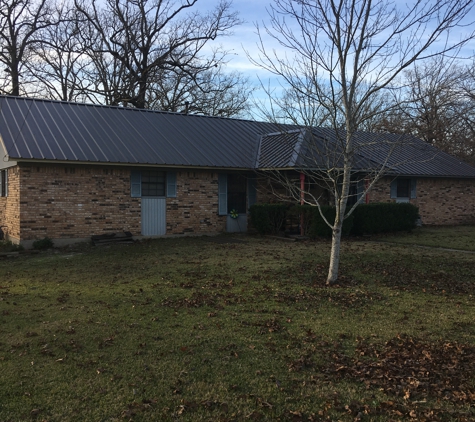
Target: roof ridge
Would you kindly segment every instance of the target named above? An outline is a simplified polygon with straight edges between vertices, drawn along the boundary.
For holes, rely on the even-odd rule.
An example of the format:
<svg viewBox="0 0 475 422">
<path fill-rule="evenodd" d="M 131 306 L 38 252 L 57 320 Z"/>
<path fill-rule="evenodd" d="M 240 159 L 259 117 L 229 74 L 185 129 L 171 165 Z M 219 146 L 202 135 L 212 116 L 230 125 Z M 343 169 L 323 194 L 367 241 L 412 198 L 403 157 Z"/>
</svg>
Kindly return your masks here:
<svg viewBox="0 0 475 422">
<path fill-rule="evenodd" d="M 74 101 L 65 101 L 46 98 L 39 98 L 23 96 L 17 96 L 2 94 L 0 94 L 0 99 L 12 99 L 26 101 L 49 103 L 58 104 L 63 104 L 75 106 L 79 106 L 92 107 L 106 109 L 116 109 L 126 111 L 130 111 L 156 114 L 175 115 L 204 118 L 247 122 L 266 123 L 271 123 L 248 119 L 228 117 L 199 114 L 190 114 L 163 110 L 147 109 L 141 109 L 133 107 L 126 107 L 118 105 L 112 105 L 98 104 Z"/>
</svg>

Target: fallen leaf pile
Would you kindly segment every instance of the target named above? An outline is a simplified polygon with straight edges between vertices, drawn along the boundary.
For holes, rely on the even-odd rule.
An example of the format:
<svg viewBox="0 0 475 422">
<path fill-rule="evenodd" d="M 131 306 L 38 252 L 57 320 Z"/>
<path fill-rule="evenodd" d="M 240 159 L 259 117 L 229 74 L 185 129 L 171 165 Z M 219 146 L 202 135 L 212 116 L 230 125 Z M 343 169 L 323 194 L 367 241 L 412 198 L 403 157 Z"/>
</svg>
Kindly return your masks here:
<svg viewBox="0 0 475 422">
<path fill-rule="evenodd" d="M 380 403 L 378 412 L 400 417 L 405 416 L 419 420 L 441 420 L 436 415 L 446 414 L 449 405 L 469 405 L 475 402 L 475 387 L 474 383 L 475 365 L 475 347 L 451 342 L 429 342 L 405 336 L 399 336 L 388 341 L 383 345 L 373 344 L 360 338 L 354 356 L 350 357 L 333 347 L 328 352 L 329 362 L 319 369 L 325 379 L 334 381 L 345 379 L 364 383 L 368 389 L 379 389 L 392 399 Z M 418 411 L 418 406 L 430 401 L 439 405 L 428 413 L 425 405 L 426 416 Z M 451 414 L 461 420 L 471 420 L 461 416 Z"/>
</svg>

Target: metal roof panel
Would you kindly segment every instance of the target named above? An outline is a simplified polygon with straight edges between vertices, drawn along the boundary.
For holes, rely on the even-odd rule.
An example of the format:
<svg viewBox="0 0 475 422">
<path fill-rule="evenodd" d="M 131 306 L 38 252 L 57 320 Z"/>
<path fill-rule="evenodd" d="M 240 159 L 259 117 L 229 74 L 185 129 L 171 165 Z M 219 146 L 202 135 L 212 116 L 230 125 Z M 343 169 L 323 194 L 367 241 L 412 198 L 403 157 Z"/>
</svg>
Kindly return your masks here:
<svg viewBox="0 0 475 422">
<path fill-rule="evenodd" d="M 292 125 L 278 125 L 270 123 L 127 108 L 92 105 L 18 97 L 0 96 L 0 136 L 8 155 L 13 159 L 53 160 L 104 163 L 227 168 L 288 168 L 341 166 L 342 158 L 341 150 L 345 133 L 326 128 L 305 129 Z M 444 177 L 475 177 L 475 168 L 411 136 L 358 132 L 353 139 L 355 150 L 355 171 L 384 166 L 390 174 Z"/>
</svg>

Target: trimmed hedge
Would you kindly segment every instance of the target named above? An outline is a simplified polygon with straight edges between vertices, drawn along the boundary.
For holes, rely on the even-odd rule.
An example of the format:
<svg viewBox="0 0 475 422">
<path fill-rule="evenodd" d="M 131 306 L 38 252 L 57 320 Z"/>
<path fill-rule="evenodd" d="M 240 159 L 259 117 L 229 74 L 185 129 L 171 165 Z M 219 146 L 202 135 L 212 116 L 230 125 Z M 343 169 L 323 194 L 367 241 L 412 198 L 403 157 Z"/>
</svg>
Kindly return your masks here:
<svg viewBox="0 0 475 422">
<path fill-rule="evenodd" d="M 332 229 L 326 224 L 319 211 L 318 207 L 307 205 L 297 205 L 291 208 L 292 214 L 298 215 L 303 212 L 304 214 L 304 230 L 305 234 L 312 238 L 321 237 L 332 237 Z M 322 213 L 329 222 L 333 223 L 335 219 L 335 207 L 329 206 L 320 206 Z M 353 226 L 353 216 L 351 215 L 346 219 L 345 219 L 343 224 L 342 233 L 345 236 L 350 234 Z"/>
<path fill-rule="evenodd" d="M 353 212 L 354 218 L 354 222 L 352 234 L 358 235 L 411 230 L 415 228 L 418 215 L 418 207 L 408 203 L 374 203 L 372 204 L 363 204 L 358 206 Z"/>
<path fill-rule="evenodd" d="M 287 210 L 288 206 L 283 204 L 255 204 L 250 207 L 250 216 L 252 225 L 257 229 L 258 233 L 262 235 L 267 234 L 275 234 L 279 232 L 284 225 Z"/>
<path fill-rule="evenodd" d="M 375 203 L 359 205 L 349 217 L 344 220 L 342 231 L 343 236 L 352 235 L 373 234 L 400 231 L 407 231 L 415 228 L 418 215 L 418 208 L 410 203 Z M 260 234 L 277 234 L 283 227 L 287 214 L 298 216 L 304 213 L 304 233 L 311 238 L 332 236 L 332 230 L 325 222 L 321 216 L 318 207 L 307 205 L 296 205 L 290 208 L 283 204 L 257 204 L 250 207 L 251 222 Z M 322 213 L 329 222 L 333 224 L 335 217 L 335 206 L 321 206 Z"/>
</svg>

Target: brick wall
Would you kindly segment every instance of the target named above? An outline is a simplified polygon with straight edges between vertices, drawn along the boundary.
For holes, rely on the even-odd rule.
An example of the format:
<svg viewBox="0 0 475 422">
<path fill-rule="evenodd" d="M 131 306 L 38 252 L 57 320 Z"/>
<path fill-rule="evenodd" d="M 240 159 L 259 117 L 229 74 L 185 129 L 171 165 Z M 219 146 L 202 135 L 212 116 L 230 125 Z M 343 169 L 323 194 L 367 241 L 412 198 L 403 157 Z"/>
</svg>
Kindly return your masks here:
<svg viewBox="0 0 475 422">
<path fill-rule="evenodd" d="M 51 238 L 84 238 L 96 234 L 124 231 L 129 231 L 136 235 L 140 233 L 140 199 L 130 197 L 130 170 L 125 168 L 93 166 L 33 165 L 22 164 L 19 170 L 21 195 L 20 210 L 21 240 L 30 240 L 43 238 L 47 236 Z"/>
<path fill-rule="evenodd" d="M 423 224 L 432 225 L 446 225 L 469 224 L 475 223 L 475 180 L 467 179 L 432 178 L 432 179 L 419 178 L 417 181 L 416 198 L 409 201 L 419 207 L 419 211 L 422 218 Z M 376 185 L 370 193 L 371 202 L 390 202 L 395 200 L 390 198 L 390 183 L 392 179 L 388 178 L 383 178 Z"/>
<path fill-rule="evenodd" d="M 218 173 L 207 171 L 181 171 L 177 173 L 177 198 L 167 198 L 167 234 L 210 233 L 223 232 L 226 227 L 226 216 L 218 216 Z"/>
<path fill-rule="evenodd" d="M 13 240 L 29 241 L 46 237 L 56 239 L 87 238 L 94 234 L 129 231 L 134 235 L 141 235 L 141 198 L 130 198 L 130 169 L 126 167 L 70 165 L 43 165 L 23 164 L 10 170 L 9 189 L 9 198 L 0 198 L 0 218 L 3 224 L 8 225 L 8 232 Z M 185 234 L 214 233 L 224 231 L 226 226 L 226 216 L 218 216 L 218 174 L 210 171 L 177 171 L 177 198 L 167 198 L 167 234 Z M 21 191 L 21 201 L 18 200 Z"/>
<path fill-rule="evenodd" d="M 432 225 L 442 225 L 475 224 L 475 180 L 471 179 L 429 178 L 419 178 L 417 181 L 416 198 L 409 201 L 419 207 L 419 211 L 422 218 L 423 224 Z M 396 200 L 390 198 L 390 185 L 393 178 L 385 177 L 378 181 L 373 187 L 369 195 L 370 202 L 392 202 Z M 273 192 L 269 184 L 269 180 L 263 177 L 259 179 L 258 190 L 258 202 L 281 202 Z M 322 198 L 324 203 L 330 201 L 323 194 Z M 286 192 L 281 187 L 281 193 Z"/>
</svg>

